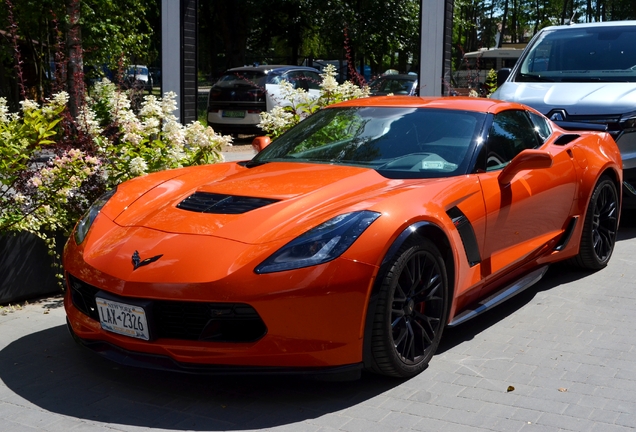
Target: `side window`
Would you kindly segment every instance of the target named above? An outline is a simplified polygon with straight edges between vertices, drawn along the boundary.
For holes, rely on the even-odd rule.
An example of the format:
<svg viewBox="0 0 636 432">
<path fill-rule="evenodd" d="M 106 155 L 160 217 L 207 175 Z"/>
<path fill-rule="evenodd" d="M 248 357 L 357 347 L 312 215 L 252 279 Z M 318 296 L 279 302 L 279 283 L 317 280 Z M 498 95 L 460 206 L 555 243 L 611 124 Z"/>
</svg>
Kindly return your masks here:
<svg viewBox="0 0 636 432">
<path fill-rule="evenodd" d="M 551 128 L 546 118 L 543 117 L 532 112 L 528 112 L 529 116 L 542 143 L 544 143 L 548 139 L 552 132 Z"/>
<path fill-rule="evenodd" d="M 525 111 L 515 110 L 509 110 L 496 115 L 489 132 L 486 148 L 487 148 L 487 155 L 486 170 L 490 171 L 502 169 L 506 165 L 518 154 L 525 149 L 537 148 L 540 144 L 534 127 Z"/>
<path fill-rule="evenodd" d="M 307 84 L 309 89 L 318 90 L 320 89 L 320 85 L 322 81 L 322 80 L 321 76 L 317 73 L 309 71 L 304 71 L 305 80 Z"/>
<path fill-rule="evenodd" d="M 291 71 L 286 73 L 282 78 L 286 80 L 292 85 L 294 89 L 303 89 L 307 90 L 307 83 L 302 71 Z"/>
</svg>

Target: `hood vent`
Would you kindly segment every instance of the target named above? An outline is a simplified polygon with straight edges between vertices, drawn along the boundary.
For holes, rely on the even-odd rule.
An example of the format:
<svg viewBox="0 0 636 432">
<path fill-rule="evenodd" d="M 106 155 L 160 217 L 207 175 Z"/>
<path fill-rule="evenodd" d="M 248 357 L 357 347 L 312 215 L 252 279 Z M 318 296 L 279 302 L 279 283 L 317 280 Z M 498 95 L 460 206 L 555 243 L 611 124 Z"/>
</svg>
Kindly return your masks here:
<svg viewBox="0 0 636 432">
<path fill-rule="evenodd" d="M 196 192 L 177 205 L 177 208 L 193 212 L 217 214 L 240 214 L 263 207 L 276 202 L 280 200 L 261 198 L 218 194 L 202 192 Z"/>
</svg>

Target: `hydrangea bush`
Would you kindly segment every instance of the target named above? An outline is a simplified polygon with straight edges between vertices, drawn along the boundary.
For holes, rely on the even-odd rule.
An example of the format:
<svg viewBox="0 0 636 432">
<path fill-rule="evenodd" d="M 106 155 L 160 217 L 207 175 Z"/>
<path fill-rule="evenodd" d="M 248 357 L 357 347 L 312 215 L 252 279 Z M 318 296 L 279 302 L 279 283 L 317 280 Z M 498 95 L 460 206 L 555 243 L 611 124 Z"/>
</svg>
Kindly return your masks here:
<svg viewBox="0 0 636 432">
<path fill-rule="evenodd" d="M 173 114 L 176 107 L 175 93 L 166 93 L 163 99 L 146 95 L 137 112 L 133 110 L 130 93 L 122 91 L 105 79 L 96 85 L 76 119 L 71 119 L 67 108 L 68 94 L 60 92 L 42 104 L 29 100 L 23 101 L 19 112 L 10 112 L 5 98 L 0 98 L 0 234 L 15 231 L 28 231 L 47 241 L 51 255 L 55 255 L 55 240 L 51 233 L 60 232 L 68 235 L 79 218 L 99 195 L 123 181 L 152 172 L 192 165 L 218 162 L 224 160 L 221 151 L 223 145 L 231 145 L 231 137 L 218 135 L 210 128 L 194 122 L 186 126 L 181 125 Z"/>
<path fill-rule="evenodd" d="M 336 79 L 336 69 L 334 65 L 328 64 L 321 75 L 322 79 L 319 96 L 315 97 L 305 90 L 301 88 L 294 89 L 289 82 L 284 81 L 280 83 L 282 100 L 279 105 L 268 112 L 260 113 L 261 120 L 258 126 L 274 140 L 287 130 L 318 110 L 329 105 L 340 102 L 369 96 L 370 90 L 368 86 L 360 87 L 349 81 L 339 84 Z"/>
</svg>

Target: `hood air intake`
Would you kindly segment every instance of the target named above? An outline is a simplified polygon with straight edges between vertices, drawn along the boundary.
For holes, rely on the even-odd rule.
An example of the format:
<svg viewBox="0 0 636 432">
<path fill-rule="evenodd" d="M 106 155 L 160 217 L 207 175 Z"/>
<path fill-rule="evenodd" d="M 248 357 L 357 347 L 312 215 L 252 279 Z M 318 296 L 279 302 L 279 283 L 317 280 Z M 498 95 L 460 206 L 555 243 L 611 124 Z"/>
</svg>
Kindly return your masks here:
<svg viewBox="0 0 636 432">
<path fill-rule="evenodd" d="M 217 214 L 242 214 L 279 201 L 280 200 L 272 199 L 227 195 L 201 192 L 196 192 L 177 205 L 177 208 L 193 212 Z"/>
</svg>

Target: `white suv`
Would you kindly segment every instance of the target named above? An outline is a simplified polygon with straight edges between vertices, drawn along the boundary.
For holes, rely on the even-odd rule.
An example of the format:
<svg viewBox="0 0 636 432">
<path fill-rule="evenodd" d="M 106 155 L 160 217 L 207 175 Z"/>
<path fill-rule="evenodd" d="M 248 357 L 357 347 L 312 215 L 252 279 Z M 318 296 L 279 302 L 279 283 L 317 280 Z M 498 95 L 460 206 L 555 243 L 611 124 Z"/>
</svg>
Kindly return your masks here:
<svg viewBox="0 0 636 432">
<path fill-rule="evenodd" d="M 492 97 L 498 99 L 519 102 L 529 105 L 555 121 L 584 122 L 594 125 L 606 126 L 609 133 L 614 137 L 621 151 L 624 171 L 624 205 L 636 208 L 636 21 L 618 21 L 546 27 L 535 35 L 512 70 L 501 70 L 498 77 L 500 85 Z"/>
</svg>

